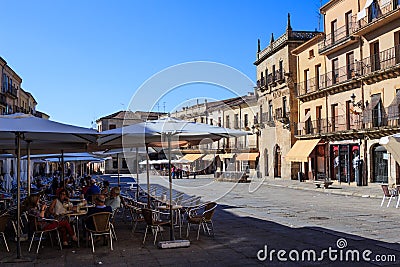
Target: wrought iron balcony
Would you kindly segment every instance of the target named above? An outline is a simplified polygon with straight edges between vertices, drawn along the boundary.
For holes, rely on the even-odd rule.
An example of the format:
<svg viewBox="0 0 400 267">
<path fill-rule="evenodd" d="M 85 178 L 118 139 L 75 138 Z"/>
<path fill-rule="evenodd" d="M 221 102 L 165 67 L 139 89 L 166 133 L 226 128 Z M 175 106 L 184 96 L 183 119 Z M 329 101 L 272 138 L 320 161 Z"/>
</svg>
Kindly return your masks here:
<svg viewBox="0 0 400 267">
<path fill-rule="evenodd" d="M 16 98 L 17 96 L 17 89 L 14 87 L 10 87 L 12 86 L 7 87 L 3 86 L 2 88 L 2 92 L 5 94 L 7 94 L 11 96 Z"/>
<path fill-rule="evenodd" d="M 346 116 L 344 115 L 331 117 L 329 120 L 325 119 L 312 120 L 310 119 L 305 122 L 300 122 L 295 125 L 297 130 L 297 135 L 311 135 L 332 133 L 362 129 L 362 124 L 361 115 L 354 114 L 350 114 L 350 116 Z"/>
<path fill-rule="evenodd" d="M 367 11 L 367 13 L 365 17 L 359 20 L 357 20 L 357 14 L 353 16 L 352 21 L 353 19 L 353 32 L 356 33 L 361 30 L 378 21 L 384 18 L 394 12 L 400 9 L 400 1 L 396 0 L 388 1 L 379 0 L 372 3 L 372 4 Z"/>
<path fill-rule="evenodd" d="M 358 75 L 357 71 L 355 68 L 356 64 L 349 64 L 349 65 L 338 68 L 330 72 L 323 74 L 318 77 L 314 77 L 305 81 L 298 83 L 297 86 L 298 96 L 307 95 L 305 94 L 313 93 L 325 89 L 334 85 L 348 81 L 354 78 Z"/>
<path fill-rule="evenodd" d="M 305 81 L 301 82 L 297 84 L 297 90 L 298 96 L 301 96 L 316 92 L 354 79 L 367 79 L 368 83 L 368 76 L 376 76 L 375 73 L 387 71 L 394 67 L 400 67 L 400 45 L 397 45 L 381 52 L 367 57 L 353 64 L 350 64 L 321 75 L 318 78 L 314 77 Z M 384 80 L 384 77 L 380 78 Z M 374 80 L 370 82 L 376 81 Z"/>
<path fill-rule="evenodd" d="M 352 113 L 348 115 L 343 115 L 331 117 L 327 120 L 327 119 L 312 120 L 310 119 L 304 122 L 295 123 L 295 129 L 297 129 L 296 135 L 302 136 L 307 135 L 317 135 L 332 134 L 336 133 L 340 135 L 345 132 L 349 132 L 379 129 L 380 127 L 399 128 L 400 126 L 400 108 L 397 106 L 390 106 L 382 110 L 366 108 L 362 113 Z"/>
<path fill-rule="evenodd" d="M 325 37 L 318 45 L 319 53 L 322 53 L 333 47 L 350 39 L 353 31 L 353 22 L 349 22 L 349 24 L 343 26 L 328 34 L 327 33 Z"/>
<path fill-rule="evenodd" d="M 361 75 L 367 75 L 377 71 L 386 69 L 394 66 L 400 63 L 400 45 L 396 45 L 396 46 L 380 52 L 380 53 L 369 56 L 365 58 L 358 62 L 359 66 L 357 66 Z"/>
</svg>

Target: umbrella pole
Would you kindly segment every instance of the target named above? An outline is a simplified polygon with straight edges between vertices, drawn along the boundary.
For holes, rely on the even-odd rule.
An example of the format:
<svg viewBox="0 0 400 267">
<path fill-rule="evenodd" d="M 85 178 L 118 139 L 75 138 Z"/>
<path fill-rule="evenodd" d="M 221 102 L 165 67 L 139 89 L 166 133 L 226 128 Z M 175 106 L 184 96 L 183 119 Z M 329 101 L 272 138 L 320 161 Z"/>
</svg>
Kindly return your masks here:
<svg viewBox="0 0 400 267">
<path fill-rule="evenodd" d="M 118 179 L 118 187 L 120 187 L 120 162 L 119 155 L 117 152 L 117 165 Z"/>
<path fill-rule="evenodd" d="M 27 193 L 29 197 L 31 193 L 31 184 L 30 169 L 30 165 L 31 161 L 30 156 L 30 147 L 31 141 L 28 141 L 27 144 L 27 188 Z"/>
<path fill-rule="evenodd" d="M 147 208 L 150 208 L 150 184 L 149 179 L 150 179 L 149 175 L 150 177 L 149 170 L 149 158 L 148 151 L 148 147 L 146 144 L 146 166 L 147 182 Z"/>
<path fill-rule="evenodd" d="M 17 143 L 17 259 L 21 259 L 21 251 L 20 236 L 20 232 L 21 224 L 20 226 L 21 207 L 20 203 L 21 199 L 20 184 L 21 177 L 20 173 L 21 167 L 21 133 L 16 133 Z"/>
<path fill-rule="evenodd" d="M 139 168 L 138 153 L 138 148 L 136 148 L 136 185 L 137 183 L 136 190 L 136 201 L 138 201 L 139 193 Z"/>
<path fill-rule="evenodd" d="M 63 188 L 65 188 L 65 184 L 64 169 L 64 152 L 65 151 L 61 150 L 61 177 Z"/>
<path fill-rule="evenodd" d="M 168 153 L 169 171 L 169 176 L 168 174 L 169 180 L 169 210 L 171 223 L 170 228 L 170 241 L 175 240 L 174 235 L 173 227 L 174 227 L 173 217 L 172 202 L 172 184 L 171 165 L 171 138 L 172 134 L 171 133 L 167 133 L 166 136 L 167 136 L 168 146 Z"/>
</svg>

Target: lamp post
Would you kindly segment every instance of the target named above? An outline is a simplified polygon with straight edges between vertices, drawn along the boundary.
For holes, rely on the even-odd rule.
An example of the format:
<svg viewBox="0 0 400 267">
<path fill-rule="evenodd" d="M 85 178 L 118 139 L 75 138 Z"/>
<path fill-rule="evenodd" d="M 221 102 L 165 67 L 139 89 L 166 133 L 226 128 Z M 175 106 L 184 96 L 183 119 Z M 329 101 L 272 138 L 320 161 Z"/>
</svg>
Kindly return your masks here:
<svg viewBox="0 0 400 267">
<path fill-rule="evenodd" d="M 362 165 L 362 181 L 358 184 L 356 185 L 367 185 L 367 176 L 368 178 L 367 171 L 368 171 L 367 164 L 367 143 L 368 137 L 363 133 L 364 146 L 363 155 L 363 161 L 359 160 L 359 163 L 363 164 Z M 363 113 L 365 109 L 366 106 L 364 104 L 362 98 L 360 101 L 356 102 L 356 97 L 354 93 L 350 96 L 351 100 L 351 104 L 355 107 L 361 109 L 361 113 L 354 113 L 359 115 Z M 361 125 L 362 129 L 366 128 L 363 121 Z M 368 102 L 365 104 L 368 105 Z"/>
</svg>

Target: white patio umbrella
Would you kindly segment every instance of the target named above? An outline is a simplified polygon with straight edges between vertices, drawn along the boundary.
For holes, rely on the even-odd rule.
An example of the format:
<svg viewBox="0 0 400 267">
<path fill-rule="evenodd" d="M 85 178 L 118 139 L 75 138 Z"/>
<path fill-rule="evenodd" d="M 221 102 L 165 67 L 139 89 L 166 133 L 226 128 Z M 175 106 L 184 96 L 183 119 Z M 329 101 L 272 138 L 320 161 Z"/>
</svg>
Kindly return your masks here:
<svg viewBox="0 0 400 267">
<path fill-rule="evenodd" d="M 400 165 L 400 133 L 388 136 L 387 136 L 380 138 L 380 139 L 379 143 L 384 146 L 387 150 Z"/>
<path fill-rule="evenodd" d="M 168 152 L 169 168 L 169 200 L 171 224 L 173 224 L 172 207 L 172 191 L 171 162 L 171 147 L 186 144 L 197 145 L 201 143 L 209 143 L 223 138 L 234 137 L 242 137 L 251 133 L 220 127 L 181 120 L 169 117 L 162 119 L 143 122 L 118 129 L 112 130 L 111 135 L 106 138 L 100 137 L 98 141 L 99 145 L 116 144 L 125 147 L 135 146 L 150 147 L 166 147 Z M 149 165 L 147 156 L 147 177 L 148 203 L 149 201 Z M 170 239 L 174 241 L 173 229 L 174 228 L 170 227 Z M 118 132 L 120 136 L 112 135 Z"/>
<path fill-rule="evenodd" d="M 43 153 L 43 151 L 77 151 L 85 151 L 90 143 L 95 143 L 98 133 L 94 130 L 60 123 L 40 118 L 25 114 L 15 114 L 11 115 L 0 116 L 0 149 L 13 152 L 16 151 L 17 161 L 17 219 L 21 214 L 20 206 L 21 162 L 21 145 L 25 143 L 29 144 L 27 153 L 29 162 L 30 157 L 30 153 Z M 21 259 L 20 234 L 17 230 L 17 259 Z M 20 220 L 17 220 L 17 229 L 20 229 Z"/>
</svg>

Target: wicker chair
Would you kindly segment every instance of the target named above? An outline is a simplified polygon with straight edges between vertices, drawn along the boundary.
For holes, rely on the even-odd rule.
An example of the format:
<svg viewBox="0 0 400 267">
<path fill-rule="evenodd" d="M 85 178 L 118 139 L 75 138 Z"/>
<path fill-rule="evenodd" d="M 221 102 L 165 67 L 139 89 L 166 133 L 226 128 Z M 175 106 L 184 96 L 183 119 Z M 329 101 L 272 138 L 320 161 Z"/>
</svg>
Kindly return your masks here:
<svg viewBox="0 0 400 267">
<path fill-rule="evenodd" d="M 97 236 L 107 236 L 107 234 L 110 238 L 110 249 L 113 250 L 113 235 L 112 233 L 110 219 L 112 215 L 112 213 L 108 212 L 101 212 L 89 215 L 86 219 L 86 230 L 90 233 L 90 237 L 92 245 L 92 250 L 93 254 L 95 252 L 94 243 L 94 237 Z M 93 229 L 89 227 L 87 222 L 90 220 L 93 222 Z"/>
<path fill-rule="evenodd" d="M 130 212 L 132 229 L 132 233 L 134 233 L 136 229 L 138 223 L 143 222 L 145 222 L 144 218 L 142 214 L 142 209 L 139 207 L 132 205 L 127 205 L 126 207 L 128 208 Z"/>
<path fill-rule="evenodd" d="M 163 226 L 171 227 L 171 222 L 169 221 L 164 221 L 160 220 L 161 214 L 165 214 L 158 211 L 145 208 L 142 209 L 142 214 L 144 219 L 146 223 L 147 224 L 143 241 L 143 244 L 145 244 L 148 229 L 155 230 L 154 239 L 154 240 L 153 244 L 157 243 L 156 242 L 158 232 L 162 233 L 161 232 Z"/>
<path fill-rule="evenodd" d="M 387 184 L 383 184 L 381 185 L 383 192 L 383 197 L 381 203 L 381 207 L 383 206 L 385 199 L 389 199 L 387 205 L 387 207 L 389 207 L 391 202 L 392 198 L 397 198 L 398 196 L 398 192 L 396 188 L 396 191 L 390 190 L 389 191 L 389 186 Z M 396 207 L 398 206 L 397 204 Z"/>
<path fill-rule="evenodd" d="M 187 224 L 188 222 L 187 229 L 187 237 L 189 237 L 190 225 L 193 224 L 198 225 L 197 237 L 197 241 L 199 238 L 199 233 L 202 226 L 205 233 L 207 229 L 207 234 L 214 236 L 214 230 L 212 218 L 215 212 L 217 205 L 215 202 L 208 202 L 210 203 L 206 203 L 194 208 L 192 208 L 188 211 Z"/>
<path fill-rule="evenodd" d="M 51 242 L 52 248 L 53 246 L 53 242 L 51 234 L 52 232 L 56 232 L 60 250 L 62 250 L 61 240 L 59 235 L 58 226 L 58 221 L 53 219 L 40 218 L 40 219 L 37 217 L 32 215 L 28 215 L 29 219 L 29 224 L 33 229 L 32 237 L 28 251 L 30 252 L 34 239 L 36 235 L 40 235 L 39 237 L 39 241 L 37 247 L 36 253 L 40 252 L 39 251 L 40 245 L 44 234 L 48 234 Z M 51 224 L 53 223 L 56 222 L 52 228 L 46 230 L 42 227 L 46 224 Z"/>
<path fill-rule="evenodd" d="M 6 245 L 7 252 L 9 252 L 9 250 L 7 242 L 5 236 L 5 232 L 7 225 L 11 218 L 11 215 L 5 213 L 0 216 L 0 233 L 2 236 L 4 241 L 5 247 Z"/>
</svg>

